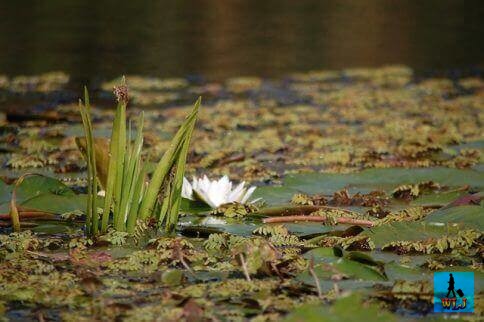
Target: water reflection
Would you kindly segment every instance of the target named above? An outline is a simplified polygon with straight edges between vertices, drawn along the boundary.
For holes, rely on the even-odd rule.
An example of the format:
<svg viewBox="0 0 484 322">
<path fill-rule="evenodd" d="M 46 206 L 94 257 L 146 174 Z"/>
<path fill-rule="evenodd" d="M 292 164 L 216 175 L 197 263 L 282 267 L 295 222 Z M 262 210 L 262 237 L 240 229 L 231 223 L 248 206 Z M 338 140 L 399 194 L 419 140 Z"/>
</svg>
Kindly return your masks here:
<svg viewBox="0 0 484 322">
<path fill-rule="evenodd" d="M 52 0 L 48 1 L 1 1 L 0 7 L 0 73 L 17 74 L 29 74 L 57 70 L 63 70 L 81 79 L 109 78 L 124 72 L 160 76 L 183 76 L 189 74 L 201 74 L 210 78 L 222 78 L 237 75 L 279 76 L 290 72 L 324 68 L 328 69 L 400 63 L 419 69 L 447 68 L 481 66 L 483 62 L 483 7 L 480 2 L 464 1 L 360 1 L 356 0 L 338 1 L 303 0 L 229 1 L 167 1 Z"/>
</svg>

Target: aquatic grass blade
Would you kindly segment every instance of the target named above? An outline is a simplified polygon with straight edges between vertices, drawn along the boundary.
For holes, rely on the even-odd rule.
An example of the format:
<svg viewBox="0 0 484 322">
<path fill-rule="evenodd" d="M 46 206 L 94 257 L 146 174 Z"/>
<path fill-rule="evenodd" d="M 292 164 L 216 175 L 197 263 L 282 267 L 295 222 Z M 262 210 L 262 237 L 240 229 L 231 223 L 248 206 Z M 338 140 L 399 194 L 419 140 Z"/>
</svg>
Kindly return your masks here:
<svg viewBox="0 0 484 322">
<path fill-rule="evenodd" d="M 158 222 L 159 226 L 165 225 L 165 229 L 169 234 L 173 231 L 178 221 L 178 217 L 181 201 L 181 193 L 186 164 L 187 156 L 190 143 L 195 124 L 194 120 L 187 129 L 184 136 L 181 146 L 176 155 L 176 162 L 173 167 L 169 176 L 164 185 L 166 191 L 162 202 L 161 209 L 158 218 Z"/>
<path fill-rule="evenodd" d="M 91 194 L 90 200 L 91 204 L 92 224 L 92 228 L 93 234 L 97 234 L 99 227 L 99 218 L 97 210 L 97 195 L 98 187 L 95 149 L 94 142 L 93 128 L 90 114 L 91 114 L 90 100 L 88 92 L 87 87 L 84 87 L 84 101 L 85 111 L 87 126 L 88 142 L 87 146 L 89 151 L 89 161 L 92 168 L 90 176 Z"/>
<path fill-rule="evenodd" d="M 137 200 L 133 200 L 133 195 L 135 194 L 136 186 L 142 165 L 141 157 L 141 153 L 143 142 L 143 135 L 144 113 L 141 112 L 137 122 L 137 135 L 134 143 L 131 147 L 131 143 L 128 144 L 131 151 L 128 151 L 125 163 L 123 188 L 119 211 L 120 221 L 127 222 L 129 211 L 131 207 L 133 207 Z"/>
<path fill-rule="evenodd" d="M 85 214 L 86 218 L 86 224 L 85 226 L 86 232 L 89 236 L 91 233 L 92 211 L 92 201 L 91 203 L 92 195 L 92 187 L 90 183 L 91 174 L 92 170 L 91 168 L 89 152 L 90 150 L 89 145 L 90 143 L 88 138 L 88 134 L 86 116 L 82 102 L 79 99 L 79 105 L 83 126 L 84 132 L 86 139 L 86 160 L 88 172 L 87 179 L 87 201 Z"/>
<path fill-rule="evenodd" d="M 165 231 L 171 234 L 174 230 L 178 221 L 180 206 L 182 197 L 181 196 L 182 187 L 186 164 L 187 157 L 190 140 L 191 135 L 190 134 L 185 138 L 183 146 L 179 153 L 174 176 L 173 181 L 173 187 L 171 190 L 171 199 L 170 203 L 171 207 L 167 217 L 167 221 L 165 225 Z"/>
<path fill-rule="evenodd" d="M 141 169 L 137 176 L 137 180 L 134 186 L 134 191 L 132 195 L 131 202 L 131 206 L 127 218 L 127 232 L 132 233 L 134 232 L 136 224 L 138 217 L 139 208 L 144 192 L 146 177 L 146 169 L 140 165 Z"/>
<path fill-rule="evenodd" d="M 173 200 L 172 195 L 173 181 L 173 177 L 171 173 L 170 173 L 164 183 L 163 193 L 157 221 L 158 221 L 158 225 L 161 227 L 165 222 L 168 213 L 172 206 L 172 202 Z"/>
<path fill-rule="evenodd" d="M 115 231 L 127 231 L 131 233 L 135 232 L 138 219 L 145 219 L 154 215 L 154 211 L 159 209 L 158 222 L 159 226 L 165 225 L 167 231 L 172 232 L 177 223 L 181 200 L 181 191 L 189 147 L 201 102 L 201 97 L 197 100 L 190 113 L 181 125 L 157 166 L 150 182 L 146 184 L 147 169 L 143 164 L 141 156 L 143 141 L 143 135 L 144 113 L 140 114 L 136 125 L 137 133 L 135 141 L 131 143 L 131 123 L 126 127 L 127 88 L 114 89 L 118 99 L 116 111 L 113 123 L 107 163 L 105 194 L 101 224 L 101 232 L 106 233 L 111 212 Z M 86 207 L 86 230 L 88 235 L 97 234 L 99 229 L 99 218 L 96 205 L 98 183 L 97 179 L 95 149 L 90 112 L 89 97 L 85 88 L 85 104 L 80 103 L 81 116 L 86 138 L 85 151 L 88 168 L 88 201 Z M 163 201 L 157 203 L 161 190 Z"/>
<path fill-rule="evenodd" d="M 124 219 L 120 214 L 120 209 L 122 197 L 124 169 L 125 162 L 126 146 L 126 103 L 121 100 L 118 104 L 117 112 L 118 120 L 118 126 L 116 129 L 118 138 L 117 142 L 117 146 L 115 148 L 117 152 L 117 159 L 115 164 L 116 170 L 115 182 L 114 187 L 114 226 L 116 230 L 121 231 L 125 231 L 124 223 Z"/>
<path fill-rule="evenodd" d="M 182 146 L 178 154 L 175 168 L 175 172 L 172 184 L 173 186 L 171 190 L 170 199 L 170 208 L 166 223 L 165 224 L 165 231 L 169 233 L 173 232 L 176 226 L 178 219 L 181 201 L 182 197 L 181 196 L 183 181 L 186 165 L 187 157 L 192 135 L 195 125 L 195 121 L 193 121 L 191 125 L 187 130 L 186 134 L 182 143 Z M 159 222 L 160 225 L 163 222 Z"/>
<path fill-rule="evenodd" d="M 169 147 L 158 164 L 154 172 L 151 180 L 147 188 L 146 193 L 140 208 L 140 218 L 145 219 L 152 215 L 155 208 L 156 201 L 160 190 L 163 183 L 170 170 L 175 162 L 176 157 L 187 131 L 191 127 L 193 127 L 196 120 L 201 102 L 201 96 L 196 102 L 192 110 L 178 130 L 171 142 Z"/>
<path fill-rule="evenodd" d="M 117 174 L 117 168 L 116 166 L 118 158 L 118 151 L 117 149 L 119 137 L 117 129 L 119 126 L 119 114 L 117 110 L 114 118 L 109 149 L 108 175 L 107 176 L 105 191 L 105 197 L 104 201 L 103 214 L 101 226 L 101 230 L 103 233 L 107 232 L 107 229 L 109 221 L 109 216 L 111 211 L 111 207 L 113 200 L 114 194 L 115 182 Z"/>
<path fill-rule="evenodd" d="M 96 201 L 97 197 L 97 182 L 96 163 L 94 147 L 94 143 L 92 125 L 90 117 L 90 106 L 87 88 L 85 86 L 84 91 L 84 104 L 79 100 L 79 105 L 86 141 L 86 160 L 88 171 L 88 179 L 87 177 L 88 185 L 88 194 L 87 192 L 88 201 L 86 207 L 86 230 L 88 234 L 96 234 L 98 231 L 98 218 Z"/>
</svg>

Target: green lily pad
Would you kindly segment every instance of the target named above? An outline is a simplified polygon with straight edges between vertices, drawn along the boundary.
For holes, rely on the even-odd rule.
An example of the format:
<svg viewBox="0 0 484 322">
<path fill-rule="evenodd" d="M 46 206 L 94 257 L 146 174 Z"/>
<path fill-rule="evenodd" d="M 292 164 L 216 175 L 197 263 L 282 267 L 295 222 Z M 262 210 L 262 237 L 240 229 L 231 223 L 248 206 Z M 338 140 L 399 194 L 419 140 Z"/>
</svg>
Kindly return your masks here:
<svg viewBox="0 0 484 322">
<path fill-rule="evenodd" d="M 75 193 L 64 184 L 58 180 L 53 178 L 41 176 L 30 176 L 25 178 L 16 190 L 16 201 L 20 203 L 40 195 L 47 194 L 72 195 Z M 11 198 L 11 194 L 15 184 L 8 185 L 3 181 L 0 180 L 0 204 L 9 203 Z"/>
<path fill-rule="evenodd" d="M 32 229 L 33 232 L 52 235 L 55 234 L 68 233 L 72 233 L 73 229 L 68 225 L 64 222 L 47 222 L 45 223 L 41 223 L 37 226 L 33 228 Z"/>
<path fill-rule="evenodd" d="M 362 264 L 358 262 L 349 259 L 341 258 L 332 264 L 339 272 L 350 277 L 351 278 L 361 280 L 366 280 L 383 281 L 387 279 L 381 272 L 374 268 L 368 265 Z"/>
<path fill-rule="evenodd" d="M 372 251 L 367 253 L 374 259 L 378 261 L 382 261 L 386 263 L 390 263 L 394 262 L 398 264 L 402 261 L 402 256 L 388 251 Z M 407 255 L 406 259 L 405 264 L 401 264 L 405 267 L 414 268 L 418 268 L 424 264 L 428 260 L 433 257 L 430 255 Z"/>
<path fill-rule="evenodd" d="M 79 210 L 84 212 L 86 208 L 87 199 L 87 195 L 83 194 L 66 195 L 66 196 L 61 195 L 49 194 L 43 194 L 27 200 L 27 201 L 20 203 L 21 206 L 31 209 L 58 214 L 62 214 Z M 98 197 L 98 206 L 102 205 L 102 199 Z"/>
<path fill-rule="evenodd" d="M 16 192 L 17 201 L 20 202 L 27 201 L 25 200 L 44 194 L 52 194 L 64 196 L 75 195 L 75 193 L 68 187 L 64 184 L 58 180 L 54 178 L 41 176 L 29 176 L 24 179 L 21 184 L 17 187 Z"/>
<path fill-rule="evenodd" d="M 430 239 L 436 239 L 446 235 L 450 235 L 455 234 L 459 231 L 459 227 L 444 225 L 436 225 L 425 222 L 396 222 L 379 226 L 367 229 L 360 235 L 369 237 L 376 247 L 376 248 L 380 248 L 392 242 L 399 241 L 418 241 Z"/>
<path fill-rule="evenodd" d="M 431 280 L 433 276 L 431 272 L 424 270 L 420 268 L 410 266 L 396 263 L 397 262 L 391 262 L 386 264 L 385 265 L 385 273 L 389 280 L 404 280 L 408 281 L 427 280 Z"/>
<path fill-rule="evenodd" d="M 197 201 L 193 201 L 188 199 L 182 198 L 182 199 L 180 207 L 180 211 L 184 213 L 199 214 L 208 212 L 213 209 L 211 209 L 211 207 L 201 202 Z"/>
<path fill-rule="evenodd" d="M 337 259 L 339 258 L 339 257 L 335 255 L 335 252 L 333 248 L 329 247 L 319 247 L 309 251 L 304 254 L 304 258 L 309 259 L 313 258 L 314 262 L 317 263 L 329 263 L 333 262 Z"/>
<path fill-rule="evenodd" d="M 302 321 L 309 322 L 341 322 L 339 321 L 352 322 L 368 321 L 377 322 L 390 322 L 397 321 L 396 316 L 387 311 L 381 309 L 381 307 L 377 305 L 364 303 L 362 295 L 356 293 L 337 300 L 334 304 L 330 306 L 322 304 L 309 304 L 301 306 L 289 314 L 284 320 L 287 322 L 298 322 Z"/>
<path fill-rule="evenodd" d="M 433 206 L 438 205 L 443 206 L 448 204 L 456 200 L 463 195 L 463 192 L 457 191 L 453 191 L 451 192 L 447 192 L 427 194 L 422 195 L 417 198 L 410 203 L 413 206 Z"/>
<path fill-rule="evenodd" d="M 87 198 L 87 194 L 76 194 L 75 192 L 60 181 L 54 178 L 39 176 L 26 177 L 16 190 L 16 199 L 17 205 L 27 208 L 39 211 L 48 212 L 56 214 L 61 214 L 76 211 L 84 211 L 86 206 Z M 7 213 L 10 207 L 10 202 L 13 185 L 6 185 L 2 180 L 0 183 L 0 212 Z M 102 198 L 98 197 L 98 204 L 102 205 Z"/>
<path fill-rule="evenodd" d="M 360 192 L 364 193 L 374 190 L 383 190 L 390 193 L 394 188 L 402 184 L 412 184 L 430 180 L 451 187 L 458 187 L 466 185 L 479 189 L 484 187 L 484 172 L 471 169 L 464 170 L 436 167 L 434 168 L 427 168 L 405 169 L 399 168 L 367 169 L 360 172 L 345 174 L 323 173 L 313 173 L 293 174 L 286 176 L 281 187 L 259 187 L 254 194 L 254 198 L 262 197 L 267 203 L 271 205 L 287 203 L 295 193 L 319 194 L 331 194 L 346 187 L 352 193 Z"/>
<path fill-rule="evenodd" d="M 313 234 L 324 233 L 331 231 L 338 230 L 344 230 L 345 226 L 344 225 L 334 226 L 329 226 L 318 223 L 306 223 L 303 222 L 299 223 L 289 223 L 285 224 L 285 226 L 291 234 L 299 236 L 309 235 Z"/>
<path fill-rule="evenodd" d="M 444 209 L 440 209 L 435 211 L 430 214 L 424 218 L 425 222 L 434 223 L 460 223 L 468 227 L 475 228 L 481 231 L 484 231 L 484 206 L 465 205 L 467 206 L 458 206 Z"/>
<path fill-rule="evenodd" d="M 360 252 L 348 252 L 342 257 L 338 256 L 332 248 L 321 247 L 311 250 L 303 256 L 308 259 L 313 258 L 316 264 L 314 270 L 317 276 L 322 279 L 325 280 L 331 279 L 332 276 L 338 272 L 347 276 L 350 278 L 360 280 L 386 280 L 386 278 L 378 267 L 381 267 L 381 263 L 378 263 L 372 259 L 367 255 Z M 311 283 L 312 276 L 308 272 L 304 272 L 298 277 L 307 282 Z M 325 266 L 320 264 L 330 265 L 331 269 Z M 361 261 L 364 256 L 365 260 Z"/>
</svg>

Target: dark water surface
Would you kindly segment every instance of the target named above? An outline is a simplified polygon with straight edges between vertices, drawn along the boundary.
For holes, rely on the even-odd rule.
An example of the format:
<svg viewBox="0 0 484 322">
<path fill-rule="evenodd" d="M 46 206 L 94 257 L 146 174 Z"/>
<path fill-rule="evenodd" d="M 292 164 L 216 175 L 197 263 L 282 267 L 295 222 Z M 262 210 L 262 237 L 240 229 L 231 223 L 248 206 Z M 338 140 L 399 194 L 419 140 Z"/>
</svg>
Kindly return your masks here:
<svg viewBox="0 0 484 322">
<path fill-rule="evenodd" d="M 31 1 L 1 0 L 0 5 L 0 74 L 35 74 L 55 70 L 62 70 L 81 80 L 104 79 L 122 74 L 139 74 L 166 77 L 199 74 L 215 80 L 244 74 L 274 78 L 295 71 L 380 66 L 386 64 L 406 64 L 418 70 L 445 69 L 483 67 L 484 6 L 482 1 L 439 0 L 425 1 L 324 1 L 318 0 L 158 1 L 65 0 Z"/>
</svg>

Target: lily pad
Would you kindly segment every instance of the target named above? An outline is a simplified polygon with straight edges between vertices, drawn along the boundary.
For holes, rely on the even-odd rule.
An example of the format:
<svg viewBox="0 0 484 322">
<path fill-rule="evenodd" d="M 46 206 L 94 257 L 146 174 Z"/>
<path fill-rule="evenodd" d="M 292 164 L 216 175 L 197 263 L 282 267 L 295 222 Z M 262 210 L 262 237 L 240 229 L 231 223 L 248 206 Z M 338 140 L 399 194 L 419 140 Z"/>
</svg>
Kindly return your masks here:
<svg viewBox="0 0 484 322">
<path fill-rule="evenodd" d="M 41 223 L 37 226 L 33 228 L 32 227 L 32 231 L 38 233 L 54 235 L 55 234 L 67 233 L 71 233 L 75 230 L 68 225 L 64 222 L 48 222 L 44 223 Z"/>
<path fill-rule="evenodd" d="M 407 260 L 403 260 L 402 256 L 392 252 L 384 251 L 372 251 L 367 253 L 375 260 L 380 261 L 387 263 L 397 262 L 397 264 L 401 262 L 405 262 L 403 265 L 410 268 L 417 268 L 424 264 L 428 260 L 433 256 L 429 255 L 410 255 L 405 258 Z"/>
<path fill-rule="evenodd" d="M 310 322 L 337 322 L 341 321 L 352 322 L 368 321 L 379 322 L 390 322 L 397 321 L 396 317 L 389 312 L 382 310 L 380 306 L 372 304 L 364 303 L 361 294 L 353 294 L 353 295 L 339 299 L 331 306 L 320 304 L 310 304 L 301 306 L 288 315 L 284 320 L 287 322 L 297 322 L 301 321 Z"/>
<path fill-rule="evenodd" d="M 335 252 L 333 248 L 329 247 L 319 247 L 309 251 L 304 254 L 304 258 L 309 259 L 313 259 L 315 263 L 329 263 L 333 262 L 337 259 L 339 258 L 339 257 L 335 255 Z"/>
<path fill-rule="evenodd" d="M 77 194 L 64 184 L 58 180 L 54 178 L 39 176 L 32 176 L 26 177 L 16 190 L 16 199 L 17 205 L 31 209 L 58 214 L 79 210 L 84 211 L 86 204 L 86 194 Z M 0 184 L 0 191 L 1 195 L 0 200 L 0 211 L 5 212 L 9 212 L 9 206 L 13 185 L 7 185 L 2 181 Z"/>
<path fill-rule="evenodd" d="M 201 202 L 197 201 L 193 201 L 188 199 L 182 198 L 181 204 L 180 207 L 180 211 L 185 213 L 198 214 L 209 212 L 211 209 L 209 206 Z"/>
<path fill-rule="evenodd" d="M 374 261 L 368 256 L 359 252 L 349 252 L 343 258 L 337 255 L 332 248 L 323 248 L 312 249 L 303 256 L 308 259 L 313 258 L 316 264 L 314 270 L 318 277 L 324 280 L 329 280 L 334 275 L 338 273 L 343 274 L 352 279 L 363 280 L 386 280 L 385 276 L 377 266 L 381 264 Z M 303 281 L 311 283 L 312 276 L 308 272 L 304 272 L 298 277 Z M 360 261 L 361 257 L 365 257 L 365 264 Z M 353 253 L 359 253 L 360 257 L 351 255 Z"/>
<path fill-rule="evenodd" d="M 52 193 L 63 194 L 69 194 L 70 189 L 65 185 L 58 180 L 53 178 L 40 176 L 31 176 L 25 178 L 21 184 L 17 187 L 16 192 L 16 198 L 17 202 L 22 202 L 26 200 L 42 194 Z M 0 204 L 6 203 L 10 202 L 12 190 L 13 190 L 14 186 L 13 184 L 9 185 L 0 179 Z"/>
<path fill-rule="evenodd" d="M 451 235 L 455 234 L 460 230 L 459 227 L 444 225 L 435 225 L 425 222 L 396 222 L 379 226 L 367 229 L 360 235 L 369 237 L 376 247 L 376 248 L 380 248 L 394 241 L 418 241 L 439 238 L 446 235 Z"/>
<path fill-rule="evenodd" d="M 463 193 L 459 191 L 454 191 L 450 192 L 434 193 L 429 194 L 425 194 L 420 196 L 416 199 L 411 202 L 412 206 L 443 206 L 448 204 L 457 199 L 463 195 Z"/>
<path fill-rule="evenodd" d="M 58 214 L 62 214 L 77 211 L 85 211 L 87 200 L 87 195 L 83 194 L 64 195 L 60 195 L 52 194 L 47 193 L 36 196 L 24 202 L 20 203 L 21 206 L 31 209 Z M 102 205 L 102 198 L 98 198 L 98 205 Z"/>
<path fill-rule="evenodd" d="M 404 280 L 408 281 L 427 280 L 431 280 L 433 276 L 431 272 L 423 270 L 423 269 L 407 265 L 399 264 L 395 262 L 391 262 L 386 264 L 385 265 L 385 273 L 389 280 Z"/>
<path fill-rule="evenodd" d="M 323 233 L 336 230 L 344 230 L 345 226 L 343 225 L 335 226 L 331 226 L 323 225 L 319 223 L 306 223 L 303 222 L 299 223 L 289 223 L 285 224 L 285 226 L 291 234 L 300 236 Z"/>
<path fill-rule="evenodd" d="M 365 193 L 374 190 L 382 190 L 389 192 L 401 184 L 412 184 L 430 180 L 451 187 L 458 187 L 466 185 L 479 189 L 484 187 L 484 172 L 466 168 L 466 170 L 436 167 L 432 168 L 427 168 L 405 169 L 399 168 L 367 169 L 360 172 L 347 174 L 321 173 L 292 174 L 287 176 L 280 187 L 259 187 L 254 194 L 255 199 L 261 197 L 270 205 L 287 203 L 295 193 L 320 194 L 331 194 L 346 187 L 352 193 L 360 192 Z"/>
<path fill-rule="evenodd" d="M 484 207 L 471 205 L 467 205 L 465 206 L 460 206 L 437 210 L 428 215 L 425 219 L 425 222 L 440 224 L 455 223 L 460 223 L 468 227 L 475 228 L 481 231 L 484 231 Z"/>
</svg>

